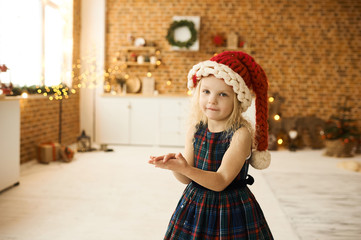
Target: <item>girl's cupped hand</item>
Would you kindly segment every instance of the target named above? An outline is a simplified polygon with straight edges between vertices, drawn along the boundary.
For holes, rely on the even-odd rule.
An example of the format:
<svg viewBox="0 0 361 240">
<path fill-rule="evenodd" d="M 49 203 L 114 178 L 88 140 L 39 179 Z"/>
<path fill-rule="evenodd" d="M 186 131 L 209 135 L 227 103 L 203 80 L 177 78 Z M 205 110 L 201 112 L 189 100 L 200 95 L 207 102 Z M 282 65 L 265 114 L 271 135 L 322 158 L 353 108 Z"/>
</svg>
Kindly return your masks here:
<svg viewBox="0 0 361 240">
<path fill-rule="evenodd" d="M 158 168 L 160 168 L 174 171 L 178 172 L 182 172 L 188 165 L 187 161 L 186 160 L 181 153 L 176 153 L 178 154 L 172 153 L 168 153 L 170 154 L 159 156 L 150 156 L 150 160 L 148 162 Z"/>
</svg>

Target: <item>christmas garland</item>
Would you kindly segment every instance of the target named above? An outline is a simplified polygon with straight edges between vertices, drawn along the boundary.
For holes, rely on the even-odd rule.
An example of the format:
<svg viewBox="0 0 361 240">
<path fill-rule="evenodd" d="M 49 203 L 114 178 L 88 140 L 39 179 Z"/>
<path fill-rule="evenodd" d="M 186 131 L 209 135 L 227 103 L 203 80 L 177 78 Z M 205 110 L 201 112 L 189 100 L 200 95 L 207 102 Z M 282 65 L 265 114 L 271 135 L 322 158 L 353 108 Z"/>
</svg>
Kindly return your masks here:
<svg viewBox="0 0 361 240">
<path fill-rule="evenodd" d="M 10 96 L 18 96 L 22 94 L 23 92 L 27 92 L 29 94 L 36 94 L 46 96 L 50 95 L 50 96 L 54 95 L 56 100 L 61 96 L 66 96 L 65 98 L 75 92 L 73 89 L 69 89 L 65 84 L 61 84 L 61 85 L 51 87 L 43 86 L 34 86 L 36 85 L 31 86 L 13 87 Z"/>
<path fill-rule="evenodd" d="M 191 47 L 196 41 L 197 39 L 197 31 L 193 22 L 191 21 L 185 20 L 181 20 L 179 21 L 175 21 L 170 25 L 166 38 L 170 44 L 170 45 L 175 46 L 182 48 L 184 47 L 187 48 Z M 188 27 L 189 30 L 191 34 L 191 37 L 186 41 L 179 41 L 175 40 L 174 35 L 176 29 L 180 27 Z"/>
</svg>

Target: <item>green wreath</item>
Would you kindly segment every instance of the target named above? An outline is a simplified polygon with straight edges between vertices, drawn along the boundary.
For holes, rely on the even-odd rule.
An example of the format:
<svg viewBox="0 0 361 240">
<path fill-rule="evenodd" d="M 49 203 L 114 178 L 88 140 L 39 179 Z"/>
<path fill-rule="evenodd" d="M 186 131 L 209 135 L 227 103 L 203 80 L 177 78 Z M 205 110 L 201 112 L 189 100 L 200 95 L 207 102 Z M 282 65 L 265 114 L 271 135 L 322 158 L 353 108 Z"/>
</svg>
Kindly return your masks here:
<svg viewBox="0 0 361 240">
<path fill-rule="evenodd" d="M 184 47 L 187 48 L 191 47 L 196 41 L 197 39 L 197 31 L 193 22 L 191 21 L 185 20 L 181 20 L 179 21 L 175 21 L 170 25 L 166 38 L 170 44 L 170 45 L 175 46 L 182 48 Z M 176 29 L 180 27 L 188 27 L 189 30 L 191 34 L 191 37 L 186 41 L 179 41 L 175 40 L 174 35 Z"/>
</svg>

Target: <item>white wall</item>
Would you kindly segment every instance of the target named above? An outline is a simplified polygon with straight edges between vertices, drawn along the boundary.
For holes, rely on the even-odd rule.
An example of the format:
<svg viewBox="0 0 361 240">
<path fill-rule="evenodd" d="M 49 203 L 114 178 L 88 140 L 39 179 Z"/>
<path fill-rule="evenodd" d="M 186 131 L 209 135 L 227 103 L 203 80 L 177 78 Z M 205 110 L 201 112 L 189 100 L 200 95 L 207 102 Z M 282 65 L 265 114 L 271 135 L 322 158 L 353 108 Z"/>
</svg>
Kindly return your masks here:
<svg viewBox="0 0 361 240">
<path fill-rule="evenodd" d="M 82 62 L 82 67 L 81 72 L 84 72 L 88 66 L 84 63 L 92 56 L 96 58 L 96 69 L 97 81 L 100 85 L 96 89 L 92 88 L 82 88 L 80 92 L 80 129 L 86 131 L 87 135 L 91 136 L 93 142 L 95 139 L 95 109 L 97 97 L 102 93 L 102 81 L 105 57 L 105 24 L 106 4 L 106 0 L 82 0 L 81 5 L 81 34 L 80 53 Z"/>
</svg>

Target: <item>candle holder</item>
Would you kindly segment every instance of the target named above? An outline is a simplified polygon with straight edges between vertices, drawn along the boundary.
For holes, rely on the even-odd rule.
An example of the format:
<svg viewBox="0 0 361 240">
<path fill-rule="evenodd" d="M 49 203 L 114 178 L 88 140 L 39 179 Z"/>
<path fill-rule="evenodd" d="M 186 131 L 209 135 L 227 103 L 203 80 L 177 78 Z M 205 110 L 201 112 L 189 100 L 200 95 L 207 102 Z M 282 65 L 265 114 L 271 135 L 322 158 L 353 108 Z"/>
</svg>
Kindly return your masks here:
<svg viewBox="0 0 361 240">
<path fill-rule="evenodd" d="M 85 131 L 83 130 L 81 134 L 77 139 L 77 148 L 78 152 L 86 152 L 91 151 L 91 139 L 90 137 L 86 135 Z"/>
<path fill-rule="evenodd" d="M 293 129 L 289 131 L 288 134 L 290 138 L 289 149 L 291 151 L 296 151 L 297 147 L 296 142 L 295 144 L 296 137 L 297 139 L 298 134 L 297 130 Z"/>
</svg>

